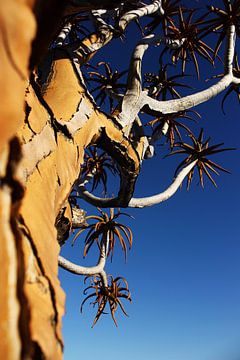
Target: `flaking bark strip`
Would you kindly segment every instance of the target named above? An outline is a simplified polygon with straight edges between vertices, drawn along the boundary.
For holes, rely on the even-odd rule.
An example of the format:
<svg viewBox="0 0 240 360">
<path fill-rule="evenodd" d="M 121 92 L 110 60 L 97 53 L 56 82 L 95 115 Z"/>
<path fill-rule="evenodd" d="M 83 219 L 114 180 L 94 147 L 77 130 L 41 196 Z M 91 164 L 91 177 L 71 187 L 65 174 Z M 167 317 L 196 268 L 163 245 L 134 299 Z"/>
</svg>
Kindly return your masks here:
<svg viewBox="0 0 240 360">
<path fill-rule="evenodd" d="M 21 218 L 21 228 L 24 234 L 27 238 L 29 241 L 34 256 L 36 260 L 40 270 L 42 274 L 42 276 L 44 276 L 48 283 L 52 305 L 52 307 L 54 311 L 54 321 L 52 321 L 52 325 L 54 329 L 54 332 L 56 340 L 57 340 L 63 350 L 63 343 L 61 339 L 59 337 L 57 332 L 58 316 L 57 305 L 56 307 L 57 301 L 54 289 L 54 287 L 51 282 L 51 281 L 44 271 L 44 268 L 42 264 L 41 259 L 38 255 L 38 252 L 33 240 L 30 232 L 22 217 Z"/>
<path fill-rule="evenodd" d="M 94 110 L 85 100 L 84 98 L 81 98 L 80 102 L 79 102 L 77 110 L 73 115 L 70 121 L 66 122 L 65 121 L 57 120 L 57 123 L 61 125 L 61 126 L 65 126 L 69 134 L 70 134 L 72 138 L 78 130 L 79 131 L 86 124 Z"/>
<path fill-rule="evenodd" d="M 26 180 L 33 173 L 35 169 L 37 164 L 42 160 L 51 154 L 56 148 L 55 136 L 54 135 L 53 130 L 49 124 L 46 124 L 40 133 L 36 135 L 27 143 L 22 145 L 23 156 L 23 160 L 21 166 L 23 170 L 23 175 Z"/>
</svg>

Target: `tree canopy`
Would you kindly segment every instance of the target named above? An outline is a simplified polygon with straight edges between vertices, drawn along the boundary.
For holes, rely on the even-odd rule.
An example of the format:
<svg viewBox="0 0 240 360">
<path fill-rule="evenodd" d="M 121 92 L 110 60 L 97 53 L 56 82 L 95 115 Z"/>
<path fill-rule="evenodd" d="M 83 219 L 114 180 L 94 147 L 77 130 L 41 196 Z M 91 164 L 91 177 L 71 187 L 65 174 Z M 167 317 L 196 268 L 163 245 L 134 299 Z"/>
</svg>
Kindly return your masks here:
<svg viewBox="0 0 240 360">
<path fill-rule="evenodd" d="M 239 101 L 240 73 L 238 55 L 240 29 L 240 0 L 218 0 L 211 2 L 176 0 L 138 0 L 114 1 L 52 0 L 46 1 L 11 0 L 0 4 L 1 109 L 0 158 L 0 223 L 1 253 L 0 333 L 1 337 L 0 352 L 6 360 L 29 359 L 62 359 L 63 343 L 61 326 L 65 303 L 65 296 L 58 277 L 58 266 L 72 273 L 84 276 L 86 285 L 80 307 L 82 312 L 88 302 L 95 308 L 94 326 L 108 309 L 113 321 L 117 326 L 118 311 L 126 316 L 132 296 L 128 281 L 117 271 L 114 275 L 107 273 L 107 264 L 116 259 L 119 251 L 123 253 L 122 260 L 126 262 L 134 245 L 134 235 L 127 221 L 129 217 L 128 209 L 146 208 L 166 202 L 181 188 L 191 191 L 196 182 L 202 187 L 217 186 L 217 176 L 232 171 L 225 163 L 228 155 L 230 160 L 236 143 L 223 145 L 230 122 L 225 126 L 226 132 L 220 140 L 214 133 L 218 123 L 215 114 L 219 109 L 227 115 L 231 105 Z M 148 174 L 150 181 L 142 186 L 144 194 L 136 195 L 136 188 L 145 168 L 152 170 L 161 169 L 160 177 Z M 82 251 L 83 260 L 75 262 L 63 257 L 65 243 L 72 242 L 76 253 Z M 213 123 L 211 138 L 205 128 L 206 122 Z M 97 211 L 85 213 L 89 203 Z M 159 187 L 156 193 L 150 193 L 154 183 Z M 211 105 L 214 109 L 209 120 L 207 114 Z M 176 168 L 169 171 L 168 162 Z M 201 223 L 201 213 L 195 215 Z"/>
<path fill-rule="evenodd" d="M 113 208 L 123 207 L 138 208 L 155 205 L 167 200 L 174 195 L 186 178 L 188 191 L 194 178 L 198 177 L 200 185 L 204 187 L 207 180 L 217 187 L 215 177 L 221 172 L 230 172 L 213 159 L 215 154 L 235 149 L 231 147 L 224 147 L 222 143 L 215 144 L 210 137 L 206 136 L 201 124 L 200 108 L 195 111 L 195 106 L 212 100 L 217 95 L 223 92 L 221 105 L 223 112 L 225 99 L 234 93 L 238 94 L 238 63 L 235 43 L 238 38 L 239 17 L 238 13 L 240 2 L 224 1 L 220 4 L 199 7 L 185 2 L 171 1 L 126 1 L 110 9 L 96 9 L 90 13 L 80 13 L 68 18 L 53 47 L 73 48 L 80 38 L 86 39 L 89 33 L 96 31 L 100 40 L 84 50 L 89 58 L 82 68 L 86 88 L 98 106 L 123 128 L 124 135 L 137 151 L 139 158 L 139 169 L 135 169 L 133 177 L 129 167 L 126 173 L 116 154 L 108 155 L 108 147 L 101 153 L 102 143 L 97 143 L 86 152 L 84 166 L 71 195 L 71 200 L 77 207 L 81 198 L 98 208 L 102 215 L 88 216 L 92 224 L 82 226 L 73 239 L 83 237 L 86 231 L 84 257 L 94 244 L 99 248 L 100 256 L 97 266 L 90 268 L 79 267 L 60 257 L 60 266 L 78 274 L 93 275 L 93 283 L 88 289 L 95 288 L 95 292 L 87 296 L 83 303 L 96 294 L 96 299 L 92 304 L 99 305 L 93 325 L 97 322 L 108 301 L 113 320 L 116 324 L 115 312 L 118 305 L 124 310 L 116 292 L 112 294 L 113 277 L 108 284 L 107 276 L 104 270 L 105 262 L 109 255 L 112 257 L 115 243 L 119 240 L 126 257 L 127 245 L 132 246 L 132 236 L 128 227 L 114 221 L 121 213 L 113 214 Z M 155 156 L 155 167 L 160 160 L 159 153 L 168 157 L 179 154 L 185 156 L 176 167 L 172 182 L 165 191 L 142 198 L 134 198 L 134 185 L 142 163 Z M 123 42 L 121 48 L 124 52 L 124 42 L 128 35 L 127 27 L 135 22 L 135 37 L 131 37 L 133 51 L 127 68 L 114 69 L 111 64 L 110 52 L 106 53 L 109 61 L 93 62 L 91 54 L 105 46 L 107 49 L 112 41 Z M 108 175 L 120 176 L 120 189 L 117 196 L 110 197 Z M 147 58 L 149 52 L 152 57 L 151 47 L 155 47 L 154 52 L 154 66 Z M 111 215 L 101 209 L 111 207 Z M 100 59 L 105 58 L 104 49 L 101 49 Z M 130 293 L 126 292 L 125 299 L 130 300 Z M 161 152 L 154 149 L 161 144 Z M 129 44 L 126 50 L 126 58 L 129 51 Z"/>
</svg>

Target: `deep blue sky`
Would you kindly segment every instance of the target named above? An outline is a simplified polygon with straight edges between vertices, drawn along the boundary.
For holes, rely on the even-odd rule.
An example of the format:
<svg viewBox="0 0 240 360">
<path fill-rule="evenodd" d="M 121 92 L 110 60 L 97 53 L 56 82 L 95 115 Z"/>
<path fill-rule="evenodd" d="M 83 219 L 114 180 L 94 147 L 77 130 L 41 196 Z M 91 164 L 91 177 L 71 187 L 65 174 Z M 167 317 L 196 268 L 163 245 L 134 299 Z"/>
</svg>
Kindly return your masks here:
<svg viewBox="0 0 240 360">
<path fill-rule="evenodd" d="M 215 143 L 224 142 L 227 147 L 236 147 L 238 150 L 217 155 L 211 158 L 231 171 L 231 175 L 223 174 L 217 178 L 218 187 L 216 190 L 207 180 L 205 189 L 201 190 L 196 177 L 190 190 L 186 191 L 185 186 L 166 202 L 151 208 L 128 210 L 136 219 L 121 218 L 125 224 L 131 226 L 134 236 L 134 243 L 125 265 L 122 250 L 116 251 L 112 264 L 108 263 L 107 270 L 115 276 L 121 275 L 127 278 L 131 291 L 133 300 L 132 304 L 125 304 L 130 318 L 123 317 L 119 310 L 116 315 L 119 327 L 115 327 L 109 315 L 104 315 L 92 330 L 91 326 L 96 310 L 86 304 L 83 315 L 79 310 L 83 297 L 83 279 L 60 269 L 60 279 L 67 296 L 63 329 L 65 344 L 65 360 L 86 359 L 92 360 L 96 358 L 108 360 L 132 359 L 145 360 L 240 360 L 240 268 L 239 264 L 240 252 L 240 195 L 239 191 L 240 177 L 239 153 L 240 113 L 238 101 L 235 97 L 228 98 L 225 105 L 226 115 L 222 113 L 220 106 L 222 94 L 215 99 L 195 109 L 203 115 L 199 123 L 206 129 L 206 134 L 212 136 Z M 145 162 L 136 187 L 136 195 L 150 195 L 163 190 L 171 181 L 176 164 L 182 158 L 170 159 L 162 159 L 161 152 L 163 148 L 157 147 L 157 156 Z M 103 52 L 93 63 L 103 59 L 118 67 L 122 62 L 125 69 L 129 60 L 129 53 L 123 56 L 123 50 L 133 48 L 136 41 L 136 26 L 128 31 L 127 39 L 123 45 L 118 41 Z M 84 264 L 79 240 L 74 247 L 65 244 L 62 254 L 80 264 Z M 157 69 L 159 48 L 150 50 L 150 57 L 145 60 L 146 71 Z M 221 63 L 216 64 L 216 68 L 212 69 L 204 63 L 201 68 L 202 78 L 221 73 Z M 94 211 L 83 203 L 82 207 L 87 209 L 90 216 Z M 93 265 L 96 258 L 90 256 L 88 262 Z M 209 85 L 202 80 L 199 87 L 203 88 Z M 188 73 L 193 72 L 190 66 Z"/>
</svg>

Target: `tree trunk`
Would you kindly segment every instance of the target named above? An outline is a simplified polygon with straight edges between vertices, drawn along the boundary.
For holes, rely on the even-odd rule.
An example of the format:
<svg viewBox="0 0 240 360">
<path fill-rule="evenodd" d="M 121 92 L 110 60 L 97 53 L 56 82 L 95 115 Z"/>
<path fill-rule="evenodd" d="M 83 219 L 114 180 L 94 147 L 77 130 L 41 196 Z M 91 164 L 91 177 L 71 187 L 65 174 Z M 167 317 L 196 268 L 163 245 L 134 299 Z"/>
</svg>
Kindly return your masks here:
<svg viewBox="0 0 240 360">
<path fill-rule="evenodd" d="M 42 90 L 33 75 L 29 76 L 29 64 L 34 65 L 42 58 L 47 45 L 58 27 L 62 12 L 67 10 L 61 5 L 52 24 L 45 25 L 49 28 L 49 34 L 42 34 L 41 22 L 44 17 L 42 13 L 54 13 L 56 1 L 50 1 L 47 6 L 38 1 L 36 6 L 34 0 L 10 0 L 0 5 L 0 27 L 1 35 L 0 44 L 1 74 L 0 83 L 1 103 L 0 164 L 0 231 L 1 245 L 0 258 L 1 264 L 0 281 L 1 285 L 0 302 L 0 356 L 6 360 L 25 359 L 62 359 L 63 341 L 61 331 L 61 323 L 64 312 L 65 296 L 58 279 L 58 262 L 59 246 L 57 239 L 56 219 L 62 208 L 66 208 L 65 215 L 71 220 L 71 211 L 67 200 L 73 185 L 79 175 L 85 148 L 92 143 L 101 142 L 102 146 L 119 158 L 124 168 L 124 162 L 130 161 L 133 174 L 139 172 L 139 158 L 138 153 L 125 138 L 121 128 L 97 109 L 88 95 L 67 52 L 58 49 L 50 54 L 51 66 L 42 66 L 46 81 Z M 92 36 L 91 42 L 98 41 L 97 37 Z M 35 36 L 35 41 L 31 50 L 31 43 Z"/>
</svg>

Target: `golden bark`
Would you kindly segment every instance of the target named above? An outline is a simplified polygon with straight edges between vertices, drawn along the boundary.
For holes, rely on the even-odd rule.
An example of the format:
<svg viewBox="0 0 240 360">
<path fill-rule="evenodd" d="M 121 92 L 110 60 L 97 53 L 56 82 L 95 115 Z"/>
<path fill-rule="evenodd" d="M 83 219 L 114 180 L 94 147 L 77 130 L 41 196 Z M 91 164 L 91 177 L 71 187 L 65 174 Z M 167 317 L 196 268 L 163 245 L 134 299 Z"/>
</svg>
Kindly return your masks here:
<svg viewBox="0 0 240 360">
<path fill-rule="evenodd" d="M 77 75 L 71 60 L 66 52 L 58 50 L 54 53 L 49 78 L 42 93 L 32 74 L 29 82 L 29 61 L 33 64 L 44 55 L 44 50 L 49 40 L 45 35 L 40 36 L 39 23 L 43 11 L 40 1 L 35 8 L 41 15 L 37 16 L 38 24 L 38 33 L 31 52 L 31 44 L 36 32 L 36 23 L 33 11 L 34 1 L 9 1 L 6 5 L 0 4 L 1 15 L 0 22 L 1 39 L 0 44 L 1 73 L 0 84 L 1 99 L 5 100 L 1 107 L 0 164 L 0 232 L 1 241 L 0 256 L 1 266 L 0 279 L 1 283 L 0 302 L 0 357 L 11 360 L 44 358 L 57 360 L 62 358 L 63 346 L 61 327 L 65 297 L 58 279 L 58 261 L 59 247 L 55 225 L 56 219 L 62 207 L 67 206 L 67 200 L 73 185 L 79 175 L 85 149 L 89 144 L 104 140 L 103 144 L 111 154 L 114 150 L 122 163 L 129 160 L 132 172 L 137 174 L 139 170 L 139 156 L 141 145 L 137 152 L 124 136 L 121 128 L 97 109 L 86 92 L 81 80 Z M 52 26 L 49 37 L 55 32 L 60 14 Z M 98 41 L 97 36 L 92 36 L 90 42 Z M 36 46 L 39 37 L 40 47 Z M 53 10 L 49 4 L 48 9 Z"/>
<path fill-rule="evenodd" d="M 1 106 L 0 117 L 0 233 L 1 242 L 0 253 L 1 270 L 0 275 L 1 290 L 0 303 L 0 334 L 1 338 L 0 347 L 0 353 L 2 358 L 12 360 L 21 358 L 22 344 L 22 339 L 25 335 L 25 329 L 22 325 L 21 335 L 19 330 L 20 310 L 20 304 L 23 299 L 23 294 L 18 292 L 21 285 L 22 273 L 21 253 L 20 243 L 15 224 L 15 218 L 17 211 L 19 199 L 13 193 L 21 188 L 15 176 L 16 162 L 14 165 L 14 156 L 17 163 L 19 159 L 13 149 L 17 146 L 17 141 L 10 141 L 21 125 L 21 119 L 25 118 L 24 109 L 24 97 L 26 85 L 28 77 L 28 64 L 31 51 L 31 42 L 35 35 L 36 26 L 34 17 L 31 10 L 32 2 L 20 0 L 19 1 L 9 0 L 10 1 L 0 3 L 0 59 L 1 64 L 0 85 Z"/>
</svg>

